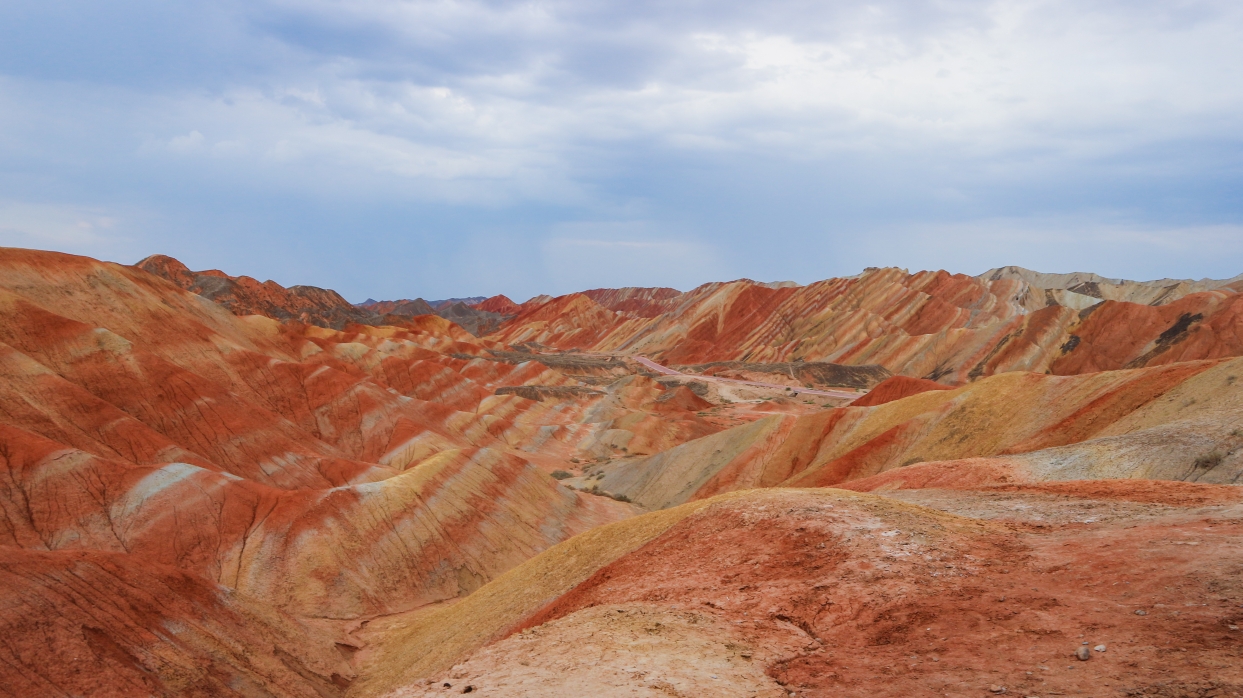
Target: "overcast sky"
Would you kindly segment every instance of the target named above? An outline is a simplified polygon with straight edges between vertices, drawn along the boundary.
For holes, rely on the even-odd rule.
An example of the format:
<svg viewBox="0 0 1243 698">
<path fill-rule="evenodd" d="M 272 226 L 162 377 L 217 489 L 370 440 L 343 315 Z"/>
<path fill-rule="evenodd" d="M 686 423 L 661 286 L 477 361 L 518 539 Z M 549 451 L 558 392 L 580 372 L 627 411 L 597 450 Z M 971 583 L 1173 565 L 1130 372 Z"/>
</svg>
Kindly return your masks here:
<svg viewBox="0 0 1243 698">
<path fill-rule="evenodd" d="M 1130 278 L 1230 276 L 1243 272 L 1243 4 L 1237 0 L 819 1 L 790 0 L 499 2 L 345 0 L 7 0 L 0 4 L 0 245 L 53 249 L 129 263 L 155 252 L 177 256 L 191 267 L 336 288 L 350 299 L 554 293 L 604 286 L 665 285 L 685 290 L 705 281 L 739 278 L 807 282 L 885 265 L 972 273 L 1011 263 L 1054 272 L 1083 270 Z"/>
</svg>

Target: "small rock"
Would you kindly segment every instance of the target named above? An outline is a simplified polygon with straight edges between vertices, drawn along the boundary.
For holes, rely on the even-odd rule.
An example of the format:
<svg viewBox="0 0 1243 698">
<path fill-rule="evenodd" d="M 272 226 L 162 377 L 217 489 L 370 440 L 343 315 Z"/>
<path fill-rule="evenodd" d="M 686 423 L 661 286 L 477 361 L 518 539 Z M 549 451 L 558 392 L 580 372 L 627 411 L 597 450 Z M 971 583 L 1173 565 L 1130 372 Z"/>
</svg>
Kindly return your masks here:
<svg viewBox="0 0 1243 698">
<path fill-rule="evenodd" d="M 464 687 L 461 693 L 465 694 L 466 693 L 471 693 L 474 691 L 474 687 L 471 685 L 466 685 L 468 686 Z"/>
<path fill-rule="evenodd" d="M 1076 658 L 1082 661 L 1088 661 L 1091 656 L 1089 649 L 1086 647 L 1081 646 L 1076 650 L 1075 654 Z"/>
<path fill-rule="evenodd" d="M 997 694 L 1003 694 L 1007 693 L 1006 687 L 999 685 L 990 686 L 990 692 Z"/>
<path fill-rule="evenodd" d="M 1096 652 L 1100 652 L 1102 653 L 1106 651 L 1106 645 L 1102 644 L 1101 644 L 1099 645 L 1098 645 L 1093 648 Z"/>
<path fill-rule="evenodd" d="M 1140 616 L 1146 616 L 1147 612 L 1143 609 L 1139 609 L 1134 612 L 1135 615 Z"/>
<path fill-rule="evenodd" d="M 1239 630 L 1239 626 L 1235 625 L 1229 625 L 1228 628 L 1231 631 L 1237 631 Z"/>
</svg>

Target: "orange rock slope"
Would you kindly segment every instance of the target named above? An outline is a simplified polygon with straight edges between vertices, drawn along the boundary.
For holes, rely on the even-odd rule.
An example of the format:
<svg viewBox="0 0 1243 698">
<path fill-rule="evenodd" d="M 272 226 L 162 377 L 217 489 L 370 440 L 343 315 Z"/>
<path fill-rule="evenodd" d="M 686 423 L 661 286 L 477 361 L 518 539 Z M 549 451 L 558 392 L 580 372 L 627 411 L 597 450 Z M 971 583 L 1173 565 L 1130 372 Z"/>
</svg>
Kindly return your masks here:
<svg viewBox="0 0 1243 698">
<path fill-rule="evenodd" d="M 716 361 L 778 362 L 798 360 L 880 365 L 894 373 L 956 385 L 985 375 L 1016 370 L 1072 374 L 1243 354 L 1243 341 L 1234 330 L 1243 301 L 1232 284 L 1172 284 L 1160 293 L 1155 306 L 1095 297 L 1062 289 L 1036 287 L 1017 274 L 974 277 L 938 272 L 907 273 L 897 269 L 872 269 L 857 277 L 823 281 L 804 286 L 773 287 L 746 280 L 708 284 L 674 297 L 664 289 L 650 289 L 642 313 L 630 310 L 617 293 L 587 292 L 527 304 L 492 337 L 505 343 L 534 342 L 551 347 L 642 354 L 673 364 L 698 364 Z M 1149 299 L 1144 293 L 1118 293 L 1113 296 Z M 628 290 L 626 298 L 646 298 L 636 290 Z M 1046 275 L 1029 274 L 1036 282 Z"/>
<path fill-rule="evenodd" d="M 662 400 L 666 387 L 639 377 L 594 389 L 537 361 L 498 359 L 468 333 L 436 315 L 413 319 L 396 328 L 346 324 L 343 331 L 233 312 L 143 270 L 55 253 L 0 249 L 0 503 L 6 520 L 0 547 L 24 581 L 5 587 L 6 624 L 19 633 L 55 603 L 104 604 L 96 595 L 77 603 L 54 587 L 58 567 L 86 564 L 90 570 L 126 568 L 132 579 L 176 573 L 200 596 L 223 599 L 210 609 L 198 601 L 164 607 L 143 584 L 126 580 L 117 593 L 138 595 L 162 610 L 116 622 L 186 627 L 186 637 L 102 621 L 81 631 L 105 673 L 101 693 L 216 691 L 217 683 L 241 692 L 283 681 L 281 671 L 304 677 L 280 691 L 300 695 L 344 690 L 353 674 L 328 670 L 312 644 L 260 666 L 242 660 L 254 651 L 271 658 L 274 633 L 299 637 L 285 619 L 361 619 L 457 598 L 551 545 L 594 526 L 633 515 L 634 506 L 566 488 L 547 473 L 622 449 L 650 453 L 718 430 L 693 412 Z M 43 654 L 17 649 L 5 685 L 73 687 L 78 680 L 37 666 L 78 646 L 71 642 Z M 227 624 L 242 616 L 276 624 L 207 639 L 187 618 L 198 612 Z M 551 404 L 496 392 L 504 386 L 583 387 L 576 397 Z M 217 661 L 221 671 L 191 680 L 178 666 Z M 247 598 L 244 608 L 227 600 L 233 592 Z"/>
<path fill-rule="evenodd" d="M 953 388 L 933 381 L 903 376 L 893 376 L 886 379 L 875 386 L 865 395 L 851 402 L 851 406 L 857 407 L 872 406 L 878 405 L 932 390 L 948 390 Z"/>
</svg>

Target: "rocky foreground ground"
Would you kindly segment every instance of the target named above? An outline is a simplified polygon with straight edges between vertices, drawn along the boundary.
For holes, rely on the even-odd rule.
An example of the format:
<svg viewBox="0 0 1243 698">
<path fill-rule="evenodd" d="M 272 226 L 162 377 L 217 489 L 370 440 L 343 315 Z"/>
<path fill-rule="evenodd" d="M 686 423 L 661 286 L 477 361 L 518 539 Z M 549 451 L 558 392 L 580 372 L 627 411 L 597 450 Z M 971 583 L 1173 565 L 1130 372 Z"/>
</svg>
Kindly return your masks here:
<svg viewBox="0 0 1243 698">
<path fill-rule="evenodd" d="M 1107 481 L 1034 487 L 904 491 L 887 496 L 866 496 L 834 490 L 777 490 L 729 495 L 710 501 L 643 546 L 602 566 L 583 582 L 515 626 L 509 634 L 417 685 L 396 689 L 392 696 L 442 695 L 470 688 L 481 695 L 742 696 L 1076 695 L 1229 696 L 1243 691 L 1243 495 L 1232 488 Z"/>
</svg>

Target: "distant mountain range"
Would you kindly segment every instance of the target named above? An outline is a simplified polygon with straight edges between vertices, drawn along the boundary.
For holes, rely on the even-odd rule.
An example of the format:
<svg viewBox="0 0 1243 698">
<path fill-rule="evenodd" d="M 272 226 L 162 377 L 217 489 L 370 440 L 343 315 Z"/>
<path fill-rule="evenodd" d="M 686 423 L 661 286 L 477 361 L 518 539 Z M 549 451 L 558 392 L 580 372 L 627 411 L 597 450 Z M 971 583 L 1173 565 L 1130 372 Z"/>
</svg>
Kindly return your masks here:
<svg viewBox="0 0 1243 698">
<path fill-rule="evenodd" d="M 349 304 L 336 292 L 311 286 L 286 287 L 217 271 L 191 272 L 174 259 L 156 255 L 136 265 L 217 302 L 237 314 L 255 314 L 339 329 L 350 323 L 378 326 L 430 314 L 451 320 L 475 336 L 488 336 L 506 344 L 530 344 L 552 348 L 644 354 L 679 366 L 734 361 L 752 362 L 821 361 L 853 365 L 878 364 L 891 372 L 956 385 L 986 375 L 1015 370 L 1067 373 L 1136 367 L 1243 352 L 1243 340 L 1220 323 L 1232 314 L 1243 285 L 1243 276 L 1222 280 L 1126 281 L 1086 273 L 1046 274 L 1012 266 L 994 269 L 975 277 L 941 271 L 909 273 L 895 268 L 871 268 L 856 276 L 807 284 L 738 281 L 709 283 L 684 293 L 670 288 L 595 289 L 557 297 L 539 296 L 519 305 L 504 296 L 425 301 L 420 299 Z M 1125 336 L 1115 336 L 1118 326 L 1130 327 Z"/>
</svg>

